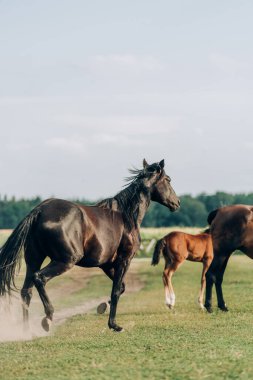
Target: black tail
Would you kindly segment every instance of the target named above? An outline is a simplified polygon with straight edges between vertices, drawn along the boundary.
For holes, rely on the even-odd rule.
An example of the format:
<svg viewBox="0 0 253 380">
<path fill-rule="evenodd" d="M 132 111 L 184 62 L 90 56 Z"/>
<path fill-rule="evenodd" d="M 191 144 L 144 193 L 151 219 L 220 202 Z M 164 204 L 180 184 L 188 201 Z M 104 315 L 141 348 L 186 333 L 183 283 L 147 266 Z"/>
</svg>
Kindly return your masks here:
<svg viewBox="0 0 253 380">
<path fill-rule="evenodd" d="M 15 274 L 20 270 L 21 262 L 22 254 L 21 256 L 22 250 L 21 252 L 22 247 L 26 245 L 28 235 L 33 223 L 36 219 L 41 209 L 37 206 L 23 219 L 12 233 L 8 239 L 0 250 L 0 297 L 8 293 L 12 290 L 17 289 L 15 283 Z"/>
<path fill-rule="evenodd" d="M 211 211 L 208 216 L 207 221 L 210 226 L 212 222 L 219 210 L 220 209 L 216 209 L 212 211 Z"/>
<path fill-rule="evenodd" d="M 152 259 L 151 265 L 155 265 L 154 266 L 158 264 L 160 260 L 160 256 L 163 251 L 163 249 L 165 246 L 165 242 L 163 238 L 159 240 L 158 240 L 155 246 L 155 247 Z"/>
</svg>

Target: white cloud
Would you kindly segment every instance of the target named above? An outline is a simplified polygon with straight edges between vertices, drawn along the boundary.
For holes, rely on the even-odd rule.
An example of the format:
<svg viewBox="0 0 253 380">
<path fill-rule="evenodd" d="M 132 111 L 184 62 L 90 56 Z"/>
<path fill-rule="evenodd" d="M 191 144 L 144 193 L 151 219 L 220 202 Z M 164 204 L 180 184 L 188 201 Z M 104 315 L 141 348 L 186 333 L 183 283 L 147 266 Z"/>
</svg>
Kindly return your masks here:
<svg viewBox="0 0 253 380">
<path fill-rule="evenodd" d="M 48 104 L 58 102 L 66 102 L 71 100 L 71 98 L 67 99 L 69 98 L 65 96 L 0 96 L 0 106 L 13 106 L 17 105 L 44 104 Z"/>
<path fill-rule="evenodd" d="M 216 53 L 211 53 L 209 57 L 210 61 L 214 67 L 215 67 L 222 71 L 230 74 L 234 74 L 238 72 L 239 71 L 245 70 L 250 68 L 250 65 L 246 62 L 241 61 L 237 59 L 235 59 L 224 54 Z"/>
<path fill-rule="evenodd" d="M 45 145 L 50 148 L 61 150 L 68 153 L 78 154 L 82 154 L 87 151 L 87 146 L 86 142 L 82 139 L 76 138 L 74 137 L 68 138 L 58 137 L 57 137 L 46 140 Z"/>
<path fill-rule="evenodd" d="M 148 116 L 144 115 L 136 116 L 123 115 L 111 116 L 103 116 L 99 117 L 94 115 L 88 117 L 79 113 L 63 113 L 55 117 L 55 122 L 62 125 L 68 125 L 72 128 L 77 127 L 81 130 L 89 130 L 95 132 L 105 131 L 105 134 L 112 134 L 120 132 L 130 136 L 141 135 L 151 135 L 159 133 L 162 134 L 176 131 L 180 128 L 181 119 L 180 117 L 158 116 Z"/>
<path fill-rule="evenodd" d="M 26 152 L 34 145 L 31 143 L 13 142 L 10 142 L 12 143 L 7 144 L 6 148 L 11 151 L 14 152 L 19 152 L 21 151 Z"/>
<path fill-rule="evenodd" d="M 113 145 L 117 144 L 117 146 L 122 146 L 120 147 L 127 146 L 142 146 L 146 144 L 146 142 L 142 140 L 144 139 L 132 137 L 122 134 L 108 135 L 110 134 L 97 134 L 92 137 L 92 141 L 96 144 L 101 145 Z"/>
<path fill-rule="evenodd" d="M 243 145 L 246 149 L 248 149 L 252 151 L 253 147 L 253 141 L 245 141 Z"/>
<path fill-rule="evenodd" d="M 145 55 L 123 54 L 108 54 L 106 55 L 96 55 L 89 58 L 88 63 L 89 67 L 93 69 L 106 70 L 110 69 L 111 70 L 124 70 L 139 71 L 143 70 L 147 71 L 162 70 L 164 66 L 158 59 L 151 55 Z"/>
</svg>

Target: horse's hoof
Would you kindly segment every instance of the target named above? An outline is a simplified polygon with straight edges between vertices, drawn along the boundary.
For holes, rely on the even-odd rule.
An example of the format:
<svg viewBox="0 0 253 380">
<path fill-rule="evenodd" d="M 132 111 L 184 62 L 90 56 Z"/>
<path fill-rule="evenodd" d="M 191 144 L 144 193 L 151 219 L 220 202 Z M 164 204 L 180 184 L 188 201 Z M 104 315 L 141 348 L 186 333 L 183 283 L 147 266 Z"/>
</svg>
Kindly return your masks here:
<svg viewBox="0 0 253 380">
<path fill-rule="evenodd" d="M 228 312 L 229 310 L 226 305 L 221 305 L 223 306 L 218 306 L 219 309 L 224 312 Z"/>
<path fill-rule="evenodd" d="M 122 332 L 125 330 L 123 328 L 115 324 L 116 325 L 109 326 L 109 328 L 115 332 Z"/>
<path fill-rule="evenodd" d="M 211 306 L 205 306 L 206 311 L 209 313 L 213 313 L 213 310 Z"/>
<path fill-rule="evenodd" d="M 41 324 L 43 328 L 46 332 L 49 332 L 52 322 L 48 317 L 44 317 L 41 322 Z"/>
<path fill-rule="evenodd" d="M 109 306 L 107 302 L 102 302 L 104 303 L 99 304 L 97 308 L 97 314 L 104 314 Z"/>
<path fill-rule="evenodd" d="M 171 311 L 174 307 L 174 305 L 170 304 L 166 304 L 166 305 Z"/>
<path fill-rule="evenodd" d="M 200 310 L 203 310 L 201 311 L 205 310 L 205 308 L 203 304 L 201 303 L 197 304 L 199 305 Z"/>
</svg>

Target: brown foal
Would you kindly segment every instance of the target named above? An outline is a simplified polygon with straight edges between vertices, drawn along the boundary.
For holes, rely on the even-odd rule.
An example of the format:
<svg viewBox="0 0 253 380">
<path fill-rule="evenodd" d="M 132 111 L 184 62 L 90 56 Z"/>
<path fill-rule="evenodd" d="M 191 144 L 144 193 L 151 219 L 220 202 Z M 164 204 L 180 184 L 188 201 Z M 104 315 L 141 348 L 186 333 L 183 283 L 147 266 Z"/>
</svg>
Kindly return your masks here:
<svg viewBox="0 0 253 380">
<path fill-rule="evenodd" d="M 203 262 L 203 267 L 201 279 L 201 287 L 198 299 L 199 306 L 204 310 L 203 299 L 206 282 L 205 275 L 213 259 L 213 252 L 212 239 L 210 234 L 206 232 L 201 234 L 196 235 L 186 234 L 188 233 L 174 231 L 168 234 L 157 242 L 153 255 L 152 265 L 158 265 L 162 252 L 165 260 L 165 267 L 163 273 L 163 280 L 165 291 L 165 301 L 167 306 L 171 309 L 175 306 L 175 295 L 172 284 L 172 276 L 181 264 L 186 260 L 198 262 Z"/>
</svg>

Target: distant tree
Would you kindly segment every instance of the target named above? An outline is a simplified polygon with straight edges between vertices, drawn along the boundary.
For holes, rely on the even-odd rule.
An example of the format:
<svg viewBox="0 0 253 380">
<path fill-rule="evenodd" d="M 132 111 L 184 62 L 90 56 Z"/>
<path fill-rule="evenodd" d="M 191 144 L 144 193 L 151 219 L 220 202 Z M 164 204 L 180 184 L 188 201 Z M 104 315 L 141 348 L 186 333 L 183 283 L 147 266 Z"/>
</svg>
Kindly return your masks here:
<svg viewBox="0 0 253 380">
<path fill-rule="evenodd" d="M 214 194 L 209 195 L 205 193 L 200 194 L 194 197 L 188 194 L 180 196 L 181 202 L 181 206 L 179 210 L 173 213 L 169 211 L 169 209 L 156 203 L 151 202 L 150 207 L 143 221 L 142 225 L 148 227 L 177 226 L 196 226 L 201 227 L 206 226 L 208 213 L 217 208 L 231 204 L 235 204 L 239 203 L 253 205 L 253 193 L 245 194 L 233 194 L 222 192 L 217 192 Z M 40 197 L 35 197 L 31 199 L 15 199 L 15 197 L 10 198 L 0 195 L 0 228 L 15 228 L 22 219 L 37 205 L 42 201 Z M 97 203 L 84 199 L 70 200 L 76 203 L 91 205 Z"/>
</svg>

